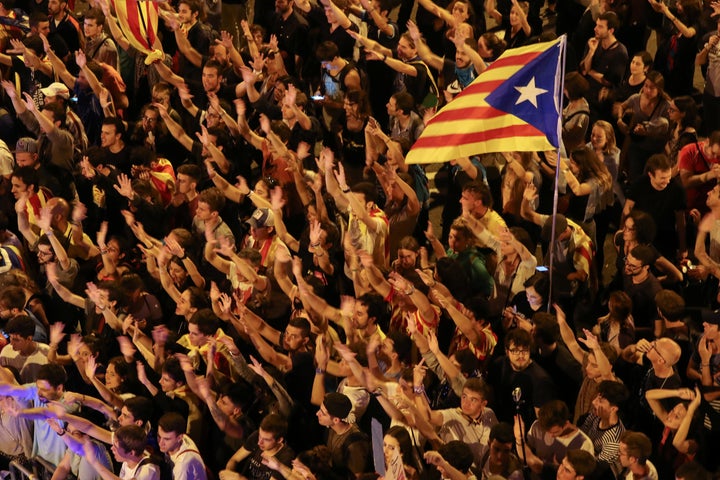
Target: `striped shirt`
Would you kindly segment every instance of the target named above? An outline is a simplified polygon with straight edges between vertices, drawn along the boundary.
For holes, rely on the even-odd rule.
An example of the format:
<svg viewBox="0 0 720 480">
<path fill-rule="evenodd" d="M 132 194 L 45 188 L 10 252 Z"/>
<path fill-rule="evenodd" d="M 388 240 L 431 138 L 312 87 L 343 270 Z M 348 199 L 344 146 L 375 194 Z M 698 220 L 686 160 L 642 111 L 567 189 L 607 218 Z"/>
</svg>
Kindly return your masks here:
<svg viewBox="0 0 720 480">
<path fill-rule="evenodd" d="M 620 439 L 625 431 L 625 427 L 621 421 L 610 427 L 604 429 L 600 427 L 600 417 L 590 412 L 580 426 L 581 430 L 591 439 L 598 460 L 609 464 L 616 476 L 622 468 L 619 462 L 619 447 Z"/>
</svg>

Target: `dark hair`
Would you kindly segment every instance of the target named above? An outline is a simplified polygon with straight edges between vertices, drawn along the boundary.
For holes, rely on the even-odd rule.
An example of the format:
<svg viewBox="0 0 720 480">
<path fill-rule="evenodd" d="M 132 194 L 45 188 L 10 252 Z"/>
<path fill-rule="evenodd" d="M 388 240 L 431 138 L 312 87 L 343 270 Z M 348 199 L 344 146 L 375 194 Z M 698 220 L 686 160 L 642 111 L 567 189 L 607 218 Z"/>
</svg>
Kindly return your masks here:
<svg viewBox="0 0 720 480">
<path fill-rule="evenodd" d="M 415 105 L 415 101 L 412 95 L 406 91 L 402 91 L 394 94 L 390 97 L 396 99 L 396 108 L 406 115 L 410 115 L 413 110 Z"/>
<path fill-rule="evenodd" d="M 94 7 L 87 10 L 84 14 L 84 19 L 91 19 L 95 20 L 98 26 L 103 26 L 105 22 L 106 18 L 103 12 L 100 8 Z"/>
<path fill-rule="evenodd" d="M 568 406 L 562 400 L 552 400 L 545 403 L 538 411 L 538 419 L 539 425 L 543 430 L 547 431 L 556 426 L 564 427 L 570 419 L 570 414 Z"/>
<path fill-rule="evenodd" d="M 203 3 L 199 0 L 180 0 L 178 3 L 178 8 L 180 4 L 186 4 L 192 13 L 198 13 L 198 15 L 204 13 Z"/>
<path fill-rule="evenodd" d="M 481 367 L 481 362 L 468 348 L 464 348 L 456 351 L 454 354 L 455 359 L 458 363 L 462 374 L 467 377 L 473 377 L 477 375 Z"/>
<path fill-rule="evenodd" d="M 186 383 L 185 376 L 180 363 L 178 359 L 174 357 L 169 357 L 164 363 L 162 367 L 162 372 L 168 375 L 173 381 L 177 382 Z"/>
<path fill-rule="evenodd" d="M 202 171 L 198 165 L 192 164 L 183 164 L 178 167 L 176 173 L 185 175 L 192 178 L 195 182 L 199 182 L 202 177 Z"/>
<path fill-rule="evenodd" d="M 532 338 L 530 332 L 520 328 L 514 328 L 507 333 L 505 340 L 505 346 L 507 350 L 513 345 L 517 347 L 531 348 L 532 344 Z"/>
<path fill-rule="evenodd" d="M 641 244 L 634 247 L 629 253 L 631 255 L 642 263 L 642 266 L 651 265 L 656 259 L 655 250 L 651 247 L 647 245 Z"/>
<path fill-rule="evenodd" d="M 275 413 L 270 413 L 263 418 L 260 424 L 259 428 L 268 433 L 272 434 L 275 440 L 279 440 L 283 438 L 287 435 L 288 423 L 283 417 Z"/>
<path fill-rule="evenodd" d="M 659 72 L 654 70 L 650 70 L 646 75 L 646 82 L 649 81 L 654 84 L 658 91 L 658 98 L 663 98 L 667 99 L 667 94 L 664 89 L 665 83 L 664 76 Z"/>
<path fill-rule="evenodd" d="M 147 434 L 144 429 L 136 425 L 128 425 L 126 426 L 122 426 L 115 430 L 114 435 L 117 440 L 120 447 L 126 451 L 137 457 L 142 456 L 147 444 Z"/>
<path fill-rule="evenodd" d="M 210 308 L 203 308 L 194 313 L 188 321 L 188 323 L 197 325 L 199 332 L 207 336 L 210 336 L 214 335 L 219 327 L 219 322 L 217 317 Z"/>
<path fill-rule="evenodd" d="M 463 386 L 463 390 L 466 389 L 478 394 L 482 395 L 483 399 L 488 400 L 490 399 L 490 395 L 491 393 L 489 385 L 480 377 L 474 377 L 467 380 Z"/>
<path fill-rule="evenodd" d="M 570 100 L 576 100 L 586 96 L 590 87 L 588 82 L 582 75 L 577 72 L 571 72 L 565 75 L 564 85 L 567 95 Z"/>
<path fill-rule="evenodd" d="M 216 70 L 216 74 L 219 76 L 223 76 L 223 72 L 224 70 L 223 66 L 219 61 L 212 59 L 211 59 L 207 61 L 203 67 L 203 70 L 207 68 L 214 69 Z"/>
<path fill-rule="evenodd" d="M 288 325 L 301 330 L 300 334 L 302 338 L 309 338 L 311 335 L 311 325 L 308 319 L 304 317 L 295 317 L 288 320 Z"/>
<path fill-rule="evenodd" d="M 6 309 L 10 310 L 15 309 L 21 310 L 25 307 L 26 301 L 25 293 L 22 287 L 10 285 L 4 288 L 0 292 L 0 301 Z"/>
<path fill-rule="evenodd" d="M 362 181 L 356 184 L 351 187 L 352 193 L 359 193 L 363 195 L 365 199 L 365 202 L 375 202 L 377 198 L 377 191 L 375 187 L 372 183 Z"/>
<path fill-rule="evenodd" d="M 32 28 L 37 27 L 39 23 L 44 22 L 49 22 L 49 18 L 46 10 L 45 12 L 37 11 L 32 12 L 29 16 L 29 26 Z"/>
<path fill-rule="evenodd" d="M 597 20 L 603 20 L 607 22 L 607 28 L 612 29 L 616 31 L 620 25 L 619 17 L 614 11 L 608 11 L 603 13 L 598 16 Z"/>
<path fill-rule="evenodd" d="M 251 403 L 254 397 L 254 393 L 251 387 L 244 380 L 239 382 L 231 383 L 226 383 L 220 387 L 218 394 L 226 397 L 236 406 L 243 410 L 245 410 Z"/>
<path fill-rule="evenodd" d="M 129 398 L 124 401 L 124 405 L 133 416 L 136 421 L 140 421 L 143 425 L 151 419 L 153 414 L 153 404 L 151 400 L 145 397 L 135 396 L 136 397 Z"/>
<path fill-rule="evenodd" d="M 402 457 L 403 464 L 416 467 L 415 458 L 413 454 L 413 447 L 412 440 L 408 431 L 406 428 L 400 425 L 396 425 L 389 428 L 384 434 L 394 438 L 398 441 L 399 447 Z"/>
<path fill-rule="evenodd" d="M 372 112 L 368 96 L 366 92 L 362 90 L 356 90 L 348 90 L 345 95 L 345 99 L 350 103 L 357 104 L 357 114 L 359 118 L 366 118 L 370 116 Z"/>
<path fill-rule="evenodd" d="M 37 375 L 36 380 L 45 380 L 54 388 L 64 385 L 67 381 L 67 374 L 64 368 L 60 365 L 51 363 L 43 365 L 39 368 Z"/>
<path fill-rule="evenodd" d="M 27 315 L 18 315 L 18 316 L 11 318 L 7 323 L 5 327 L 5 332 L 8 334 L 16 334 L 26 339 L 34 337 L 35 331 L 35 322 Z"/>
<path fill-rule="evenodd" d="M 496 59 L 498 57 L 505 51 L 507 47 L 507 43 L 493 32 L 487 32 L 482 34 L 480 38 L 484 39 L 485 43 L 487 49 L 492 52 L 492 59 Z M 479 38 L 478 41 L 479 44 Z"/>
<path fill-rule="evenodd" d="M 169 433 L 173 432 L 178 435 L 186 433 L 187 425 L 187 420 L 183 416 L 176 412 L 170 412 L 163 414 L 158 421 L 158 427 L 164 429 L 162 430 Z"/>
<path fill-rule="evenodd" d="M 324 41 L 317 47 L 316 52 L 316 57 L 322 62 L 328 62 L 333 60 L 339 55 L 339 51 L 338 47 L 334 42 L 330 41 Z"/>
<path fill-rule="evenodd" d="M 462 192 L 471 192 L 480 199 L 485 207 L 491 208 L 493 204 L 493 200 L 491 192 L 488 186 L 484 182 L 475 180 L 477 181 L 470 182 L 463 186 Z"/>
<path fill-rule="evenodd" d="M 556 316 L 547 312 L 538 311 L 531 317 L 534 324 L 533 337 L 545 345 L 551 345 L 557 342 L 560 337 L 560 329 Z"/>
<path fill-rule="evenodd" d="M 452 466 L 463 473 L 467 473 L 474 461 L 473 453 L 468 444 L 463 441 L 457 440 L 453 440 L 443 445 L 438 448 L 438 453 Z"/>
<path fill-rule="evenodd" d="M 635 457 L 640 464 L 644 466 L 652 452 L 652 443 L 648 436 L 644 433 L 627 430 L 622 435 L 620 439 L 620 443 L 625 443 L 627 448 L 627 455 L 630 457 Z"/>
<path fill-rule="evenodd" d="M 120 118 L 116 117 L 105 117 L 102 122 L 102 125 L 111 125 L 115 127 L 116 134 L 120 134 L 122 138 L 125 134 L 126 130 L 123 122 Z"/>
<path fill-rule="evenodd" d="M 388 333 L 386 338 L 392 340 L 393 344 L 393 349 L 398 356 L 399 361 L 404 364 L 407 364 L 411 363 L 411 355 L 413 343 L 412 339 L 406 334 L 400 331 L 392 331 Z"/>
<path fill-rule="evenodd" d="M 575 449 L 566 451 L 566 457 L 568 461 L 572 466 L 578 476 L 584 476 L 586 478 L 594 472 L 597 464 L 595 457 L 590 453 L 581 449 Z"/>
<path fill-rule="evenodd" d="M 691 461 L 683 464 L 675 470 L 675 478 L 682 480 L 710 480 L 713 476 L 704 467 L 695 461 Z"/>
<path fill-rule="evenodd" d="M 619 382 L 608 380 L 603 380 L 598 386 L 598 395 L 607 400 L 613 406 L 620 408 L 628 400 L 629 394 L 627 387 L 623 384 Z"/>
<path fill-rule="evenodd" d="M 513 427 L 508 423 L 504 422 L 500 422 L 492 427 L 489 436 L 489 444 L 492 440 L 496 440 L 501 443 L 512 443 L 516 440 L 513 431 Z"/>
<path fill-rule="evenodd" d="M 633 209 L 627 217 L 632 219 L 634 223 L 634 230 L 636 234 L 636 238 L 639 244 L 649 244 L 654 241 L 656 233 L 656 225 L 654 219 L 647 213 L 641 210 Z"/>
<path fill-rule="evenodd" d="M 634 54 L 633 57 L 636 57 L 634 56 L 640 57 L 640 58 L 642 62 L 645 67 L 650 67 L 653 63 L 653 58 L 651 54 L 649 52 L 645 51 L 639 51 Z"/>
<path fill-rule="evenodd" d="M 548 299 L 549 291 L 549 276 L 547 272 L 537 272 L 532 276 L 526 280 L 523 286 L 526 288 L 533 287 L 538 294 L 543 297 L 544 301 Z"/>
<path fill-rule="evenodd" d="M 378 324 L 385 320 L 388 315 L 388 305 L 382 295 L 373 292 L 369 293 L 366 293 L 357 298 L 359 302 L 367 307 L 367 311 L 368 319 L 375 318 L 375 323 Z"/>
<path fill-rule="evenodd" d="M 211 212 L 219 212 L 225 205 L 225 197 L 223 193 L 216 187 L 212 187 L 201 191 L 198 196 L 198 202 L 202 202 L 207 204 Z"/>
<path fill-rule="evenodd" d="M 664 318 L 670 321 L 678 321 L 684 319 L 686 304 L 684 298 L 672 290 L 664 289 L 658 292 L 655 296 L 655 302 L 660 313 Z"/>
<path fill-rule="evenodd" d="M 698 111 L 697 104 L 691 96 L 685 95 L 674 98 L 673 102 L 678 111 L 679 112 L 684 114 L 680 122 L 682 127 L 696 127 L 698 122 Z M 710 134 L 708 141 L 708 145 L 720 144 L 720 131 L 717 131 Z"/>
</svg>

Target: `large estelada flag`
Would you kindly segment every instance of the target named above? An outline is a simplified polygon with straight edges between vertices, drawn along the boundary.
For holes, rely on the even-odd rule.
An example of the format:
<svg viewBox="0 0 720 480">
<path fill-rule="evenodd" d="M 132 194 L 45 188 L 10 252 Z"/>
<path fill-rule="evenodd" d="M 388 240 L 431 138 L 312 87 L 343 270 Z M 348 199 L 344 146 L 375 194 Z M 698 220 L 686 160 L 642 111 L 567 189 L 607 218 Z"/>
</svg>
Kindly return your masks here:
<svg viewBox="0 0 720 480">
<path fill-rule="evenodd" d="M 153 48 L 157 37 L 158 13 L 158 5 L 156 1 L 148 0 L 139 1 L 135 0 L 112 0 L 120 27 L 126 37 L 132 46 L 142 53 L 148 55 L 145 63 L 151 63 L 157 55 L 162 56 L 162 52 Z"/>
<path fill-rule="evenodd" d="M 506 51 L 453 100 L 440 110 L 428 123 L 424 131 L 412 147 L 406 158 L 406 163 L 417 164 L 437 163 L 483 153 L 521 151 L 542 151 L 558 148 L 561 88 L 564 71 L 565 35 L 555 41 L 537 44 Z"/>
</svg>

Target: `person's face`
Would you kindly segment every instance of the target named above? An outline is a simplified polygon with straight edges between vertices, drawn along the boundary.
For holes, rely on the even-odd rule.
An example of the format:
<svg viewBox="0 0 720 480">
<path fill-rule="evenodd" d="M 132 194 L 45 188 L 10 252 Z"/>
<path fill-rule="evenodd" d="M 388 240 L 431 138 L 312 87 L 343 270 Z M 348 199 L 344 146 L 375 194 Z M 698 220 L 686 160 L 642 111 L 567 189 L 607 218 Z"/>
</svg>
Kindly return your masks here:
<svg viewBox="0 0 720 480">
<path fill-rule="evenodd" d="M 720 205 L 720 185 L 716 185 L 712 190 L 708 192 L 706 203 L 708 207 L 712 208 L 715 206 Z"/>
<path fill-rule="evenodd" d="M 417 258 L 417 253 L 411 250 L 399 248 L 398 251 L 398 256 L 399 266 L 403 269 L 411 269 L 415 267 Z"/>
<path fill-rule="evenodd" d="M 629 456 L 627 446 L 624 442 L 620 442 L 619 451 L 619 460 L 622 467 L 629 467 L 633 462 L 633 458 Z"/>
<path fill-rule="evenodd" d="M 709 343 L 712 343 L 714 338 L 717 336 L 720 329 L 717 324 L 707 322 L 703 322 L 703 331 L 704 335 Z"/>
<path fill-rule="evenodd" d="M 401 37 L 398 44 L 397 49 L 398 57 L 402 60 L 408 60 L 414 58 L 417 54 L 417 50 L 413 47 L 409 40 L 403 37 Z"/>
<path fill-rule="evenodd" d="M 59 400 L 62 394 L 62 386 L 54 387 L 46 380 L 39 379 L 36 382 L 37 389 L 39 398 L 42 403 L 47 403 L 51 401 Z"/>
<path fill-rule="evenodd" d="M 119 136 L 116 131 L 116 127 L 113 125 L 102 125 L 101 130 L 101 147 L 108 148 L 114 145 L 117 141 Z"/>
<path fill-rule="evenodd" d="M 117 438 L 113 438 L 111 449 L 116 461 L 120 463 L 124 462 L 130 458 L 131 458 L 131 452 L 126 451 L 120 444 Z"/>
<path fill-rule="evenodd" d="M 240 408 L 232 402 L 232 400 L 226 395 L 220 395 L 216 403 L 216 404 L 221 411 L 226 415 L 232 418 L 238 417 L 241 413 Z"/>
<path fill-rule="evenodd" d="M 387 112 L 390 117 L 395 116 L 398 112 L 396 99 L 393 97 L 391 97 L 386 105 Z"/>
<path fill-rule="evenodd" d="M 13 195 L 16 200 L 20 198 L 21 194 L 29 191 L 31 195 L 34 189 L 23 182 L 21 178 L 14 176 L 11 179 L 11 191 Z"/>
<path fill-rule="evenodd" d="M 275 0 L 275 9 L 277 13 L 283 15 L 289 12 L 292 6 L 292 2 L 288 0 Z"/>
<path fill-rule="evenodd" d="M 608 419 L 613 412 L 613 408 L 607 399 L 604 398 L 599 394 L 595 396 L 592 402 L 592 409 L 593 413 L 602 419 Z"/>
<path fill-rule="evenodd" d="M 599 40 L 604 40 L 609 36 L 609 32 L 606 20 L 597 19 L 595 29 L 594 27 L 595 38 Z"/>
<path fill-rule="evenodd" d="M 321 426 L 328 427 L 332 426 L 333 422 L 333 418 L 328 412 L 323 403 L 318 410 L 316 414 L 318 422 Z"/>
<path fill-rule="evenodd" d="M 172 453 L 178 450 L 182 443 L 182 439 L 183 435 L 172 432 L 165 432 L 162 427 L 158 427 L 158 447 L 162 453 Z"/>
<path fill-rule="evenodd" d="M 482 203 L 482 201 L 477 198 L 475 194 L 469 191 L 463 191 L 461 195 L 460 203 L 463 211 L 475 212 Z"/>
<path fill-rule="evenodd" d="M 199 331 L 197 324 L 190 323 L 188 326 L 188 332 L 189 338 L 191 345 L 195 347 L 199 347 L 203 345 L 207 342 L 207 336 Z"/>
<path fill-rule="evenodd" d="M 49 21 L 39 21 L 37 27 L 37 33 L 42 35 L 49 36 L 50 32 L 50 25 Z"/>
<path fill-rule="evenodd" d="M 350 101 L 346 98 L 343 103 L 343 108 L 347 117 L 353 117 L 357 115 L 357 104 L 356 102 L 352 102 Z"/>
<path fill-rule="evenodd" d="M 469 12 L 468 5 L 463 2 L 456 2 L 453 7 L 451 13 L 458 23 L 462 23 L 469 18 Z"/>
<path fill-rule="evenodd" d="M 252 238 L 256 241 L 265 241 L 270 237 L 271 227 L 255 227 L 251 225 L 250 231 Z"/>
<path fill-rule="evenodd" d="M 593 380 L 599 377 L 601 373 L 596 360 L 594 354 L 589 354 L 587 358 L 587 362 L 585 366 L 585 371 L 586 375 L 589 379 Z"/>
<path fill-rule="evenodd" d="M 676 106 L 675 102 L 671 102 L 668 108 L 668 115 L 670 120 L 675 123 L 680 123 L 685 116 L 685 113 L 680 111 Z"/>
<path fill-rule="evenodd" d="M 196 218 L 199 220 L 204 222 L 210 220 L 214 212 L 212 212 L 209 205 L 205 202 L 199 201 L 196 210 Z"/>
<path fill-rule="evenodd" d="M 97 19 L 85 19 L 83 24 L 84 28 L 84 33 L 86 37 L 94 37 L 100 34 L 102 31 L 103 26 L 97 24 Z"/>
<path fill-rule="evenodd" d="M 39 264 L 43 265 L 54 262 L 55 258 L 54 253 L 50 245 L 38 245 L 37 255 Z"/>
<path fill-rule="evenodd" d="M 570 463 L 567 458 L 564 458 L 560 464 L 558 468 L 556 476 L 556 480 L 574 480 L 578 477 L 577 473 L 573 467 Z"/>
<path fill-rule="evenodd" d="M 198 13 L 193 13 L 188 5 L 182 2 L 178 7 L 178 14 L 181 24 L 191 24 L 196 20 Z"/>
<path fill-rule="evenodd" d="M 623 228 L 623 241 L 628 242 L 635 241 L 636 237 L 636 229 L 634 219 L 629 216 L 625 221 Z"/>
<path fill-rule="evenodd" d="M 186 290 L 182 292 L 182 293 L 176 305 L 176 309 L 175 314 L 181 316 L 186 316 L 192 313 L 192 309 L 190 300 L 191 296 L 190 291 Z M 179 266 L 175 265 L 175 267 L 182 270 Z M 186 271 L 185 273 L 186 277 L 187 275 Z M 174 265 L 172 262 L 171 265 Z"/>
<path fill-rule="evenodd" d="M 128 407 L 123 406 L 120 414 L 118 417 L 118 422 L 120 426 L 125 426 L 132 425 L 136 424 L 136 420 L 134 416 L 127 408 Z"/>
<path fill-rule="evenodd" d="M 176 180 L 176 189 L 177 193 L 185 195 L 189 193 L 193 189 L 192 186 L 194 182 L 193 178 L 187 175 L 182 173 L 178 173 Z"/>
<path fill-rule="evenodd" d="M 82 343 L 79 348 L 78 350 L 78 354 L 80 358 L 84 361 L 86 361 L 93 356 L 93 354 L 89 347 L 86 344 Z"/>
<path fill-rule="evenodd" d="M 224 45 L 216 44 L 212 50 L 212 58 L 224 66 L 228 66 L 229 60 L 228 51 Z"/>
<path fill-rule="evenodd" d="M 565 429 L 565 426 L 557 425 L 553 425 L 545 432 L 553 438 L 557 438 L 562 434 Z"/>
<path fill-rule="evenodd" d="M 478 418 L 482 413 L 486 404 L 487 403 L 482 394 L 473 391 L 466 388 L 462 390 L 461 401 L 461 408 L 463 413 L 473 419 Z"/>
<path fill-rule="evenodd" d="M 448 242 L 449 246 L 453 251 L 457 252 L 461 252 L 465 250 L 468 246 L 468 242 L 464 235 L 456 230 L 451 228 L 448 238 Z"/>
<path fill-rule="evenodd" d="M 287 87 L 281 82 L 277 82 L 274 87 L 273 92 L 274 100 L 278 103 L 279 103 L 284 99 L 287 89 Z"/>
<path fill-rule="evenodd" d="M 607 142 L 607 135 L 604 129 L 597 126 L 592 128 L 591 137 L 591 142 L 594 150 L 602 150 L 606 148 Z"/>
<path fill-rule="evenodd" d="M 13 350 L 17 352 L 25 351 L 33 345 L 33 341 L 32 337 L 24 337 L 18 334 L 9 334 L 9 340 Z"/>
<path fill-rule="evenodd" d="M 155 130 L 158 124 L 159 116 L 158 112 L 152 109 L 146 109 L 146 110 L 142 118 L 142 128 L 146 133 Z"/>
<path fill-rule="evenodd" d="M 658 97 L 659 91 L 655 83 L 654 83 L 648 79 L 646 79 L 643 85 L 642 89 L 642 93 L 646 98 L 650 99 L 654 99 Z"/>
<path fill-rule="evenodd" d="M 512 450 L 512 443 L 503 443 L 494 438 L 490 443 L 489 448 L 489 453 L 488 462 L 490 466 L 496 467 L 502 467 L 508 464 Z"/>
<path fill-rule="evenodd" d="M 641 261 L 636 258 L 631 254 L 629 254 L 625 260 L 624 267 L 624 271 L 625 275 L 632 276 L 636 276 L 641 274 L 643 270 L 643 266 Z"/>
<path fill-rule="evenodd" d="M 117 372 L 114 364 L 110 363 L 107 367 L 105 377 L 105 385 L 108 389 L 112 390 L 116 389 L 120 387 L 122 383 L 122 379 Z"/>
<path fill-rule="evenodd" d="M 397 455 L 401 455 L 399 442 L 396 438 L 390 435 L 385 435 L 383 439 L 383 450 L 385 461 L 385 463 L 389 465 L 393 458 Z"/>
<path fill-rule="evenodd" d="M 634 56 L 631 61 L 630 66 L 630 73 L 634 75 L 639 75 L 646 72 L 646 67 L 642 60 L 640 56 Z"/>
<path fill-rule="evenodd" d="M 509 360 L 511 367 L 516 371 L 521 371 L 528 367 L 531 361 L 530 356 L 530 349 L 526 346 L 517 346 L 513 341 L 508 347 L 507 352 L 507 356 Z"/>
<path fill-rule="evenodd" d="M 355 301 L 353 320 L 355 324 L 357 329 L 363 329 L 367 328 L 369 322 L 368 311 L 368 306 L 362 303 L 363 302 Z"/>
<path fill-rule="evenodd" d="M 334 10 L 331 8 L 326 8 L 324 9 L 327 20 L 329 24 L 333 24 L 337 22 L 336 15 L 335 17 Z"/>
<path fill-rule="evenodd" d="M 520 24 L 520 16 L 518 12 L 518 7 L 514 6 L 511 9 L 509 17 L 509 21 L 511 26 L 516 26 Z"/>
<path fill-rule="evenodd" d="M 687 414 L 687 408 L 683 403 L 679 403 L 668 412 L 667 416 L 664 421 L 664 425 L 674 431 L 675 431 L 679 428 L 680 424 Z"/>
<path fill-rule="evenodd" d="M 63 8 L 64 8 L 65 4 L 60 2 L 60 0 L 49 0 L 48 5 L 48 14 L 52 16 L 53 15 L 57 15 L 62 12 Z"/>
<path fill-rule="evenodd" d="M 457 67 L 462 69 L 468 67 L 470 64 L 470 58 L 468 54 L 463 50 L 457 50 L 456 53 L 455 62 Z"/>
<path fill-rule="evenodd" d="M 303 332 L 300 328 L 288 325 L 284 333 L 283 338 L 284 345 L 287 351 L 292 352 L 298 351 L 306 343 L 308 339 L 305 337 L 303 337 Z"/>
<path fill-rule="evenodd" d="M 649 172 L 650 180 L 652 187 L 657 190 L 660 191 L 664 190 L 669 184 L 671 180 L 672 176 L 672 172 L 671 168 L 666 170 L 659 170 L 655 172 Z"/>
<path fill-rule="evenodd" d="M 202 72 L 202 79 L 203 87 L 206 92 L 216 92 L 220 87 L 222 77 L 219 73 L 217 69 L 212 67 L 205 67 Z"/>
<path fill-rule="evenodd" d="M 270 452 L 278 448 L 282 443 L 282 439 L 276 439 L 274 434 L 267 432 L 260 428 L 258 431 L 258 445 L 259 449 L 263 452 Z"/>
<path fill-rule="evenodd" d="M 116 264 L 120 259 L 121 254 L 120 245 L 115 239 L 111 239 L 111 240 L 107 242 L 107 256 L 110 261 Z"/>
<path fill-rule="evenodd" d="M 289 105 L 287 105 L 284 101 L 281 106 L 282 119 L 287 120 L 291 120 L 295 118 L 295 116 L 294 109 Z"/>
<path fill-rule="evenodd" d="M 176 388 L 177 384 L 174 379 L 171 378 L 167 373 L 163 373 L 160 378 L 159 383 L 163 392 L 167 393 L 172 391 Z"/>
<path fill-rule="evenodd" d="M 483 59 L 487 59 L 492 57 L 493 55 L 492 51 L 488 48 L 487 43 L 484 37 L 480 37 L 479 41 L 478 42 L 478 53 Z"/>
<path fill-rule="evenodd" d="M 525 288 L 526 297 L 530 305 L 534 307 L 542 305 L 544 299 L 537 291 L 534 286 L 530 286 Z"/>
</svg>

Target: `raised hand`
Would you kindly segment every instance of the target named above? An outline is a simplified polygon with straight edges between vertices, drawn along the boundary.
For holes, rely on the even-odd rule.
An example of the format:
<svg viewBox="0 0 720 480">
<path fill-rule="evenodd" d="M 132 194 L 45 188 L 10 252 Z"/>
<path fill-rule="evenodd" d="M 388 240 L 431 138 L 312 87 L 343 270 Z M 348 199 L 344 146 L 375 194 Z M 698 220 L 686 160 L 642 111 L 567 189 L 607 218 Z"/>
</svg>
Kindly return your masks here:
<svg viewBox="0 0 720 480">
<path fill-rule="evenodd" d="M 134 196 L 134 192 L 130 178 L 126 174 L 122 173 L 118 177 L 118 183 L 114 187 L 117 192 L 121 195 L 131 200 Z"/>
</svg>

